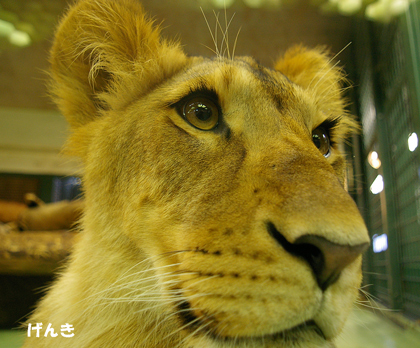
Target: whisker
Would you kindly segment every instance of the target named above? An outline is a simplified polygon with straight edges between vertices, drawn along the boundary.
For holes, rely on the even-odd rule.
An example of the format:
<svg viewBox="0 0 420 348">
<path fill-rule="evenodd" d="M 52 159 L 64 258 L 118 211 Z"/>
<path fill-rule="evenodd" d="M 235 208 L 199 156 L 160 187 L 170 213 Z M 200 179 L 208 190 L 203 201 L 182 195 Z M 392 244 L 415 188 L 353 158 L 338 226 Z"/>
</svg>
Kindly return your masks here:
<svg viewBox="0 0 420 348">
<path fill-rule="evenodd" d="M 325 72 L 317 82 L 313 88 L 312 86 L 313 93 L 316 93 L 315 90 L 318 84 L 323 80 L 325 76 L 335 68 L 337 67 L 337 65 L 341 62 L 340 60 L 338 61 L 326 71 Z M 308 86 L 308 91 L 310 87 L 310 86 L 314 80 L 313 78 L 311 82 Z"/>
<path fill-rule="evenodd" d="M 193 324 L 200 321 L 200 318 L 195 318 L 195 319 L 191 321 L 186 324 L 185 324 L 176 330 L 165 336 L 162 340 L 164 340 L 174 335 L 190 326 L 193 326 Z M 173 315 L 177 315 L 180 313 L 187 311 L 191 311 L 191 309 L 187 309 L 189 310 L 181 310 L 174 313 Z"/>
<path fill-rule="evenodd" d="M 207 48 L 208 49 L 217 56 L 219 54 L 217 52 L 208 46 L 201 43 L 201 45 Z"/>
<path fill-rule="evenodd" d="M 221 34 L 223 35 L 223 30 L 219 20 L 219 13 L 216 13 L 213 9 L 213 13 L 214 15 L 216 20 L 215 27 L 215 33 L 217 34 L 220 27 Z M 223 52 L 222 50 L 223 46 L 224 38 L 223 36 L 222 41 L 218 50 L 219 53 L 220 51 L 220 55 L 218 55 L 218 58 L 222 58 L 224 53 Z"/>
<path fill-rule="evenodd" d="M 117 283 L 123 279 L 121 279 L 117 282 L 114 282 L 112 286 L 105 289 L 90 296 L 91 297 L 95 296 L 95 297 L 103 293 L 112 292 L 126 288 L 128 288 L 129 285 L 134 284 L 142 283 L 155 279 L 159 279 L 157 274 L 144 278 L 140 278 L 132 281 L 117 285 Z M 168 267 L 170 266 L 164 266 L 164 267 L 152 269 L 134 273 L 131 275 L 132 277 L 141 275 L 142 274 L 150 272 L 154 270 L 159 270 L 159 269 Z M 159 274 L 160 277 L 162 277 L 173 274 L 173 272 L 169 272 L 165 273 Z M 128 276 L 124 277 L 128 279 Z M 169 265 L 172 266 L 174 265 Z M 86 298 L 87 299 L 90 297 Z"/>
<path fill-rule="evenodd" d="M 224 52 L 228 51 L 227 52 L 228 56 L 228 59 L 231 59 L 228 38 L 228 31 L 233 19 L 235 15 L 235 12 L 232 16 L 228 24 L 227 19 L 227 15 L 225 11 L 225 28 L 224 30 L 219 20 L 219 15 L 216 15 L 215 11 L 213 11 L 216 17 L 217 23 L 223 36 L 222 42 L 221 42 L 219 51 L 222 52 L 222 57 L 224 56 Z M 226 48 L 222 51 L 224 43 Z"/>
<path fill-rule="evenodd" d="M 218 47 L 217 42 L 210 27 L 209 23 L 202 7 L 200 7 L 201 11 L 203 15 L 209 31 L 215 46 L 216 53 L 219 58 L 219 51 Z M 217 29 L 216 31 L 216 36 L 217 34 Z"/>
<path fill-rule="evenodd" d="M 148 272 L 152 272 L 157 270 L 166 268 L 173 267 L 180 264 L 173 264 L 160 267 L 148 268 L 138 272 L 127 275 L 126 274 L 135 267 L 143 264 L 148 261 L 152 261 L 153 258 L 146 258 L 135 265 L 125 272 L 124 271 L 125 276 L 118 279 L 110 286 L 104 290 L 98 291 L 76 302 L 75 305 L 79 305 L 87 301 L 91 300 L 102 301 L 102 295 L 110 294 L 113 292 L 120 291 L 129 288 L 130 285 L 138 283 L 140 284 L 145 281 L 152 281 L 155 279 L 156 281 L 160 279 L 157 274 L 146 278 L 142 278 L 133 281 L 120 284 L 119 283 L 125 279 L 131 277 L 140 275 Z M 107 304 L 99 302 L 100 303 L 90 303 L 88 307 L 83 310 L 82 314 L 86 313 L 93 308 L 103 305 Z M 165 276 L 173 275 L 173 272 L 168 272 L 159 276 Z M 64 309 L 55 313 L 58 314 L 66 309 L 62 308 Z M 185 251 L 178 251 L 175 253 L 183 252 Z M 158 285 L 152 284 L 156 287 Z M 161 257 L 161 255 L 158 256 Z"/>
<path fill-rule="evenodd" d="M 238 38 L 242 27 L 240 27 L 236 36 L 235 38 L 232 54 L 232 60 L 233 60 L 235 56 L 235 52 Z"/>
<path fill-rule="evenodd" d="M 229 27 L 232 20 L 235 14 L 234 13 L 230 21 L 228 26 L 227 19 L 227 10 L 225 0 L 224 2 L 224 6 L 225 24 L 225 29 L 224 38 L 226 38 L 226 47 L 228 55 L 228 59 L 230 59 L 229 41 L 228 32 Z"/>
<path fill-rule="evenodd" d="M 220 278 L 220 276 L 218 275 L 213 275 L 215 276 L 210 276 L 207 278 L 202 279 L 199 281 L 195 282 L 189 286 L 193 285 L 196 285 L 205 281 L 206 281 L 216 278 Z M 184 283 L 195 280 L 195 279 L 199 279 L 201 277 L 195 277 L 197 278 L 193 278 L 182 281 Z"/>
<path fill-rule="evenodd" d="M 226 9 L 225 11 L 225 15 L 226 27 L 225 33 L 226 39 L 226 47 L 228 54 L 228 59 L 232 59 L 231 57 L 229 45 L 229 31 L 228 33 L 231 24 L 236 14 L 237 13 L 234 13 L 229 21 L 229 23 L 227 23 L 226 13 Z"/>
<path fill-rule="evenodd" d="M 215 44 L 218 48 L 218 30 L 219 18 L 219 14 L 215 15 L 217 14 L 213 11 L 213 12 L 215 16 L 216 21 L 215 22 L 215 27 L 214 29 L 216 41 Z M 217 50 L 217 52 L 220 52 L 220 50 Z M 219 54 L 216 55 L 219 57 Z"/>
<path fill-rule="evenodd" d="M 113 283 L 116 284 L 127 278 L 141 275 L 145 273 L 161 270 L 162 269 L 169 268 L 181 265 L 181 263 L 175 263 L 177 264 L 172 264 L 158 267 L 150 268 L 137 272 L 131 274 L 121 278 L 119 278 Z M 162 275 L 169 274 L 167 273 L 163 273 Z M 173 272 L 168 272 L 171 273 Z M 144 279 L 146 279 L 145 277 Z"/>
<path fill-rule="evenodd" d="M 350 42 L 342 49 L 330 59 L 325 63 L 325 67 L 326 67 L 331 64 L 331 62 L 337 58 L 340 54 L 352 44 L 352 42 Z M 337 63 L 333 65 L 333 67 L 329 69 L 318 81 L 318 83 L 314 86 L 314 90 L 315 88 L 319 82 L 321 82 L 327 73 L 332 70 L 332 68 L 335 68 L 340 61 L 337 62 Z M 312 79 L 308 86 L 308 91 L 311 86 L 317 75 L 315 75 Z"/>
<path fill-rule="evenodd" d="M 209 321 L 205 324 L 204 325 L 200 325 L 195 331 L 191 333 L 183 339 L 180 345 L 181 346 L 183 346 L 187 341 L 188 340 L 192 337 L 196 336 L 196 334 L 200 331 L 204 330 L 209 325 L 214 323 L 214 320 L 210 320 L 212 321 Z"/>
<path fill-rule="evenodd" d="M 379 303 L 380 301 L 378 298 L 366 291 L 361 288 L 359 290 L 363 293 L 367 300 L 368 301 L 363 301 L 357 300 L 356 303 L 366 307 L 368 307 L 374 310 L 377 310 L 381 312 L 396 312 L 396 310 L 390 309 L 380 305 Z M 369 305 L 364 304 L 369 302 Z"/>
<path fill-rule="evenodd" d="M 319 95 L 318 99 L 321 100 L 327 95 L 329 95 L 329 98 L 332 99 L 343 95 L 345 91 L 352 89 L 352 86 L 345 87 L 341 88 L 333 93 L 331 93 L 331 86 L 327 86 L 321 91 L 317 91 L 316 94 L 320 94 Z M 342 103 L 342 101 L 339 102 Z"/>
<path fill-rule="evenodd" d="M 334 60 L 344 51 L 353 43 L 351 41 L 343 48 L 329 60 L 328 59 L 328 64 L 329 64 Z"/>
<path fill-rule="evenodd" d="M 134 268 L 139 266 L 144 263 L 150 261 L 150 258 L 145 258 L 145 259 L 134 265 L 124 272 L 122 275 L 123 276 L 129 272 Z"/>
</svg>

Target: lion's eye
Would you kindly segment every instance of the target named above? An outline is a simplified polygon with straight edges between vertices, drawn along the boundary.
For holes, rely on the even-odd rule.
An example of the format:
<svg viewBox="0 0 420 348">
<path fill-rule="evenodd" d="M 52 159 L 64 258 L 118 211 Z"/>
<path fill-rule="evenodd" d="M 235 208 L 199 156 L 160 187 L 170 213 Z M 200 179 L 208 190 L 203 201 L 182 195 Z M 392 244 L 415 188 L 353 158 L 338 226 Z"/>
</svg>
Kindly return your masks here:
<svg viewBox="0 0 420 348">
<path fill-rule="evenodd" d="M 330 141 L 328 133 L 323 127 L 318 127 L 312 132 L 312 136 L 313 142 L 315 145 L 324 156 L 325 157 L 329 157 L 330 153 Z"/>
<path fill-rule="evenodd" d="M 183 115 L 186 120 L 192 125 L 197 128 L 203 130 L 210 130 L 217 126 L 219 119 L 219 110 L 216 104 L 211 100 L 207 98 L 203 97 L 197 97 L 187 101 L 184 106 L 183 111 Z"/>
</svg>

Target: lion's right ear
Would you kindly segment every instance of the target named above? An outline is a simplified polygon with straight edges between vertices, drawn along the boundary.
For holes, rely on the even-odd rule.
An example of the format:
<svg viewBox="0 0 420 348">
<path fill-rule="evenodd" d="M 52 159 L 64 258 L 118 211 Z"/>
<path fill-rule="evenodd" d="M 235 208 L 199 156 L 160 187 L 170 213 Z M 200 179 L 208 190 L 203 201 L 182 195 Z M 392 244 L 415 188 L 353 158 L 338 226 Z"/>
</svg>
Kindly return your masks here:
<svg viewBox="0 0 420 348">
<path fill-rule="evenodd" d="M 57 30 L 51 53 L 52 76 L 51 91 L 61 111 L 74 129 L 93 121 L 103 110 L 117 110 L 148 91 L 186 65 L 186 57 L 178 44 L 161 39 L 159 30 L 145 14 L 137 0 L 81 0 L 68 11 Z"/>
<path fill-rule="evenodd" d="M 322 48 L 309 49 L 300 45 L 297 45 L 287 50 L 283 57 L 279 59 L 275 65 L 275 69 L 281 72 L 293 82 L 310 92 L 322 110 L 327 114 L 331 113 L 337 115 L 345 113 L 344 108 L 345 102 L 342 96 L 342 90 L 341 83 L 345 81 L 343 71 L 339 68 L 332 64 L 332 60 L 330 59 L 326 50 Z"/>
</svg>

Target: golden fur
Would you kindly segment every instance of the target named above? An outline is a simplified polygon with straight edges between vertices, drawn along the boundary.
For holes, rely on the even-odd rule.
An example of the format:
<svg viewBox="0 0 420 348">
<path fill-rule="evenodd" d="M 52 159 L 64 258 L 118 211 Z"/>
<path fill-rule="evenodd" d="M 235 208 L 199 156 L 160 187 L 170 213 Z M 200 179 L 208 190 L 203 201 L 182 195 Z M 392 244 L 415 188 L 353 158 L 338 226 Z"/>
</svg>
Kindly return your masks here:
<svg viewBox="0 0 420 348">
<path fill-rule="evenodd" d="M 83 159 L 86 206 L 81 234 L 68 265 L 28 321 L 33 325 L 43 322 L 42 337 L 27 338 L 24 348 L 105 348 L 109 347 L 182 348 L 298 348 L 333 347 L 333 340 L 340 332 L 356 296 L 361 280 L 361 253 L 368 244 L 367 230 L 356 206 L 344 188 L 345 162 L 339 148 L 344 136 L 357 126 L 345 111 L 340 86 L 342 75 L 321 49 L 292 48 L 277 62 L 274 70 L 263 67 L 248 57 L 207 59 L 185 56 L 178 43 L 165 40 L 135 0 L 84 0 L 72 7 L 58 28 L 51 54 L 53 93 L 73 132 L 67 150 Z M 60 333 L 60 326 L 68 323 L 74 326 L 74 337 L 43 337 L 48 322 Z M 196 119 L 208 126 L 206 116 L 217 116 L 217 122 L 204 131 Z M 331 138 L 331 146 L 324 147 L 323 136 Z"/>
<path fill-rule="evenodd" d="M 41 204 L 40 206 L 28 208 L 21 212 L 16 222 L 17 225 L 20 230 L 39 231 L 62 230 L 73 228 L 82 214 L 84 206 L 83 200 L 77 200 L 71 201 L 63 200 L 63 201 L 46 204 Z"/>
</svg>

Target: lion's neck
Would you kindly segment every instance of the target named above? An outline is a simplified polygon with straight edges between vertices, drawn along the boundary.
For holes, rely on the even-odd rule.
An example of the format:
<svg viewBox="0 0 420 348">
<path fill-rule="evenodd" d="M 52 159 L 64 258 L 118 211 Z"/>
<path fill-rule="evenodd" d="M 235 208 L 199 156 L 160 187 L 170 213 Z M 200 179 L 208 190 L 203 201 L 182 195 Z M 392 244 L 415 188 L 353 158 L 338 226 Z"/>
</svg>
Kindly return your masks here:
<svg viewBox="0 0 420 348">
<path fill-rule="evenodd" d="M 77 333 L 72 339 L 69 347 L 87 347 L 91 348 L 109 346 L 176 348 L 179 341 L 174 324 L 174 318 L 168 311 L 168 304 L 162 296 L 152 263 L 124 237 L 119 236 L 113 231 L 107 231 L 112 238 L 103 239 L 103 231 L 86 230 L 82 232 L 73 252 L 72 258 L 68 270 L 54 286 L 52 290 L 44 300 L 36 316 L 37 320 L 59 325 L 66 323 L 72 324 Z M 125 345 L 120 344 L 122 338 L 127 341 Z M 116 339 L 115 345 L 109 343 Z"/>
</svg>

